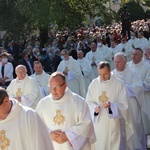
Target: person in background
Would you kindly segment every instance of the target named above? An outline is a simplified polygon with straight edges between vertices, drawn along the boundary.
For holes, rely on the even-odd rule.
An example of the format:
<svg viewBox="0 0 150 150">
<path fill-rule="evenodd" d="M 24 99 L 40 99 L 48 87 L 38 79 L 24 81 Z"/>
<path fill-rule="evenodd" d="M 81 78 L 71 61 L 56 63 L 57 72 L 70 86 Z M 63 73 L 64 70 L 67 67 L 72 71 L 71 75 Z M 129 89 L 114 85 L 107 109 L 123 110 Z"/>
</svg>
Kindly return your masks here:
<svg viewBox="0 0 150 150">
<path fill-rule="evenodd" d="M 103 53 L 97 49 L 97 44 L 95 43 L 91 43 L 91 51 L 87 53 L 85 57 L 90 63 L 91 64 L 95 79 L 98 75 L 97 68 L 98 63 L 104 59 Z"/>
<path fill-rule="evenodd" d="M 0 65 L 0 86 L 4 86 L 6 88 L 10 83 L 12 79 L 13 81 L 13 66 L 11 62 L 8 62 L 9 54 L 7 52 L 3 52 L 0 56 L 1 60 Z"/>
<path fill-rule="evenodd" d="M 48 83 L 50 75 L 46 73 L 43 69 L 42 64 L 40 61 L 34 61 L 34 67 L 33 68 L 35 73 L 32 75 L 30 76 L 33 77 L 35 80 L 36 78 L 36 80 L 39 84 L 44 97 L 48 95 L 49 95 L 50 91 L 49 90 Z"/>
<path fill-rule="evenodd" d="M 146 61 L 149 65 L 150 63 L 150 47 L 148 47 L 145 51 L 144 57 L 145 63 Z"/>
<path fill-rule="evenodd" d="M 27 73 L 29 76 L 34 73 L 33 68 L 33 61 L 30 59 L 31 53 L 30 51 L 25 49 L 26 50 L 23 50 L 22 54 L 22 58 L 19 62 L 20 65 L 22 65 L 26 66 L 27 72 Z"/>
<path fill-rule="evenodd" d="M 43 69 L 44 71 L 50 74 L 52 71 L 52 63 L 50 58 L 48 54 L 47 55 L 47 51 L 46 48 L 43 48 L 41 53 L 40 62 L 42 63 Z"/>
<path fill-rule="evenodd" d="M 53 72 L 55 72 L 56 71 L 58 66 L 62 60 L 60 54 L 60 49 L 57 49 L 55 53 L 55 55 L 52 60 Z"/>
<path fill-rule="evenodd" d="M 136 71 L 131 70 L 127 64 L 125 63 L 127 63 L 125 55 L 122 53 L 116 53 L 114 59 L 114 64 L 115 68 L 113 71 L 114 75 L 124 81 L 124 82 L 126 86 L 128 96 L 129 110 L 131 113 L 132 124 L 134 132 L 132 138 L 133 148 L 131 149 L 135 150 L 139 149 L 142 150 L 146 150 L 146 141 L 143 124 L 142 119 L 142 114 L 141 116 L 142 110 L 142 102 L 144 98 L 143 91 L 143 87 L 142 82 L 139 76 Z"/>
<path fill-rule="evenodd" d="M 78 57 L 77 61 L 79 64 L 81 69 L 85 84 L 85 89 L 87 93 L 88 87 L 89 85 L 94 78 L 94 76 L 92 68 L 89 61 L 84 57 L 84 52 L 80 50 L 77 52 L 77 57 Z"/>
<path fill-rule="evenodd" d="M 66 81 L 68 86 L 74 93 L 78 94 L 83 97 L 85 98 L 86 93 L 85 92 L 85 86 L 84 81 L 80 67 L 80 66 L 77 61 L 78 60 L 73 59 L 72 56 L 69 56 L 69 51 L 67 49 L 63 49 L 61 52 L 61 58 L 63 59 L 60 63 L 57 69 L 58 72 L 62 72 L 66 77 Z"/>
<path fill-rule="evenodd" d="M 73 44 L 72 43 L 69 51 L 69 56 L 72 56 L 73 58 L 73 59 L 77 60 L 77 51 L 75 49 Z"/>
<path fill-rule="evenodd" d="M 150 137 L 150 108 L 149 110 L 150 102 L 150 65 L 144 61 L 143 56 L 143 50 L 139 48 L 135 48 L 132 53 L 132 61 L 128 62 L 127 64 L 128 64 L 130 69 L 134 71 L 139 75 L 141 80 L 142 80 L 142 83 L 144 95 L 144 100 L 142 102 L 142 118 L 144 126 L 145 134 L 147 137 L 147 141 Z"/>
<path fill-rule="evenodd" d="M 38 83 L 35 79 L 27 75 L 27 70 L 25 66 L 23 65 L 18 65 L 15 69 L 17 76 L 15 79 L 14 78 L 6 89 L 8 93 L 10 98 L 15 98 L 19 102 L 25 106 L 26 106 L 30 107 L 35 108 L 39 100 L 43 97 L 42 92 Z"/>
<path fill-rule="evenodd" d="M 138 43 L 135 48 L 139 48 L 143 50 L 144 54 L 146 49 L 147 48 L 150 46 L 149 40 L 148 42 L 148 39 L 145 38 L 144 35 L 143 31 L 139 31 L 138 34 Z"/>
<path fill-rule="evenodd" d="M 126 36 L 126 31 L 128 34 L 128 39 L 130 39 L 130 35 L 131 25 L 131 14 L 128 12 L 127 7 L 128 6 L 124 6 L 124 11 L 121 16 L 122 28 L 122 32 L 123 36 Z"/>
<path fill-rule="evenodd" d="M 120 52 L 124 53 L 127 59 L 127 62 L 131 60 L 131 56 L 133 49 L 132 45 L 128 43 L 125 37 L 122 37 L 121 39 L 121 43 L 117 45 L 117 49 L 119 53 Z"/>
<path fill-rule="evenodd" d="M 131 37 L 129 41 L 128 39 L 128 43 L 132 46 L 133 49 L 137 47 L 138 43 L 138 38 L 137 40 L 136 33 L 135 32 L 131 32 Z"/>
<path fill-rule="evenodd" d="M 38 56 L 40 55 L 40 51 L 38 47 L 34 47 L 32 51 L 31 60 L 32 58 L 33 63 L 35 62 L 33 61 L 38 61 Z"/>
</svg>

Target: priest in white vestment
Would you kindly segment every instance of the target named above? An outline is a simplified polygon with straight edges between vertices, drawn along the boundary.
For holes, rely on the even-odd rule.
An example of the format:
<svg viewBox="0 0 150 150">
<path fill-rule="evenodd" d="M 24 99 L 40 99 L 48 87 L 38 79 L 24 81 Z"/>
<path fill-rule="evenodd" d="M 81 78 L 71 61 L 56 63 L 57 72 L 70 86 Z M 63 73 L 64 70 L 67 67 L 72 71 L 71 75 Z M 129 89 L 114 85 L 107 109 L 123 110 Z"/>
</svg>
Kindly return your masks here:
<svg viewBox="0 0 150 150">
<path fill-rule="evenodd" d="M 100 62 L 98 66 L 98 71 L 100 76 L 94 79 L 89 86 L 89 87 L 86 99 L 90 108 L 92 117 L 94 122 L 94 126 L 97 140 L 95 144 L 94 143 L 95 150 L 119 150 L 126 149 L 126 143 L 127 140 L 127 143 L 129 148 L 131 149 L 131 136 L 133 132 L 132 127 L 132 126 L 129 121 L 128 117 L 128 105 L 126 89 L 124 84 L 123 81 L 117 78 L 111 73 L 110 64 L 107 62 Z M 125 135 L 124 127 L 128 131 Z M 123 137 L 121 136 L 125 136 L 126 140 L 122 141 Z M 121 120 L 124 120 L 124 124 L 122 123 L 121 125 Z"/>
<path fill-rule="evenodd" d="M 142 108 L 143 95 L 143 89 L 142 82 L 138 74 L 134 71 L 130 69 L 128 65 L 126 65 L 126 59 L 125 55 L 121 53 L 117 53 L 114 58 L 114 62 L 115 68 L 113 71 L 114 75 L 124 81 L 125 84 L 128 92 L 128 97 L 129 109 L 131 113 L 132 118 L 132 122 L 134 133 L 132 137 L 133 149 L 134 150 L 146 150 L 146 142 L 144 130 L 143 125 L 141 112 Z"/>
<path fill-rule="evenodd" d="M 85 88 L 87 94 L 88 87 L 91 82 L 94 78 L 94 76 L 92 68 L 90 63 L 84 56 L 83 50 L 82 52 L 80 49 L 77 53 L 77 58 L 78 56 L 77 62 L 79 63 L 82 73 L 85 83 Z"/>
<path fill-rule="evenodd" d="M 145 51 L 144 57 L 144 61 L 148 63 L 150 66 L 150 47 L 148 47 Z"/>
<path fill-rule="evenodd" d="M 133 70 L 137 72 L 137 75 L 138 73 L 142 81 L 144 96 L 144 98 L 142 102 L 142 112 L 145 112 L 141 114 L 143 115 L 142 116 L 144 125 L 145 132 L 147 135 L 150 134 L 150 67 L 148 63 L 144 62 L 143 56 L 143 52 L 140 48 L 136 48 L 136 50 L 135 48 L 132 54 L 132 61 L 130 62 L 128 62 L 129 67 Z"/>
<path fill-rule="evenodd" d="M 97 50 L 101 52 L 102 52 L 103 56 L 103 60 L 108 62 L 111 63 L 111 58 L 112 60 L 111 53 L 111 52 L 109 48 L 107 47 L 109 46 L 107 46 L 103 44 L 102 45 L 102 41 L 101 37 L 98 37 L 97 40 Z"/>
<path fill-rule="evenodd" d="M 133 49 L 137 47 L 138 43 L 138 39 L 135 34 L 135 32 L 131 32 L 131 37 L 128 41 L 128 42 L 132 47 Z"/>
<path fill-rule="evenodd" d="M 92 67 L 95 79 L 98 75 L 97 70 L 97 66 L 99 62 L 103 60 L 104 56 L 103 58 L 103 53 L 102 52 L 97 50 L 97 44 L 96 43 L 92 43 L 91 46 L 91 51 L 87 53 L 85 57 L 90 63 Z"/>
<path fill-rule="evenodd" d="M 48 86 L 48 82 L 50 77 L 50 75 L 45 72 L 42 67 L 42 65 L 40 61 L 34 61 L 34 65 L 33 70 L 34 68 L 35 73 L 30 76 L 33 77 L 38 82 L 40 87 L 43 94 L 43 97 L 47 96 L 48 94 L 49 96 L 50 91 Z"/>
<path fill-rule="evenodd" d="M 126 41 L 125 37 L 122 37 L 121 42 L 121 43 L 117 45 L 118 52 L 120 52 L 124 53 L 127 59 L 127 62 L 131 60 L 131 56 L 133 49 L 133 47 Z"/>
<path fill-rule="evenodd" d="M 66 81 L 68 86 L 74 93 L 78 94 L 83 97 L 85 98 L 86 95 L 85 88 L 84 80 L 82 74 L 81 69 L 78 63 L 75 59 L 72 58 L 72 56 L 69 56 L 69 51 L 65 49 L 64 48 L 61 52 L 61 56 L 63 60 L 60 63 L 57 69 L 57 71 L 62 72 L 66 75 Z"/>
<path fill-rule="evenodd" d="M 55 150 L 91 150 L 91 146 L 95 141 L 96 140 L 95 135 L 93 124 L 91 119 L 90 112 L 88 106 L 86 102 L 83 98 L 78 95 L 74 93 L 68 88 L 67 87 L 66 79 L 64 74 L 57 72 L 56 72 L 51 75 L 50 80 L 50 86 L 51 94 L 41 100 L 38 104 L 36 110 L 49 130 L 50 135 L 54 145 Z"/>
<path fill-rule="evenodd" d="M 148 39 L 144 37 L 144 35 L 143 31 L 139 31 L 141 32 L 138 32 L 138 45 L 137 43 L 136 48 L 138 48 L 142 49 L 145 54 L 146 47 L 147 49 L 150 45 Z"/>
<path fill-rule="evenodd" d="M 113 41 L 112 39 L 111 43 L 111 47 L 109 48 L 111 53 L 111 61 L 110 66 L 111 64 L 111 69 L 114 69 L 114 56 L 117 52 L 118 54 L 117 44 L 114 39 Z"/>
<path fill-rule="evenodd" d="M 54 150 L 54 148 L 46 127 L 44 123 L 43 123 L 41 119 L 35 111 L 28 107 L 25 107 L 16 101 L 18 100 L 11 99 L 9 98 L 7 93 L 4 89 L 0 89 L 0 149 L 3 150 Z"/>
<path fill-rule="evenodd" d="M 39 85 L 37 81 L 33 78 L 28 76 L 27 74 L 27 70 L 25 66 L 23 65 L 18 65 L 15 70 L 16 70 L 17 77 L 11 81 L 10 85 L 7 87 L 7 91 L 9 95 L 10 98 L 14 98 L 18 100 L 19 102 L 25 106 L 26 106 L 30 107 L 35 108 L 38 102 L 43 96 Z"/>
</svg>

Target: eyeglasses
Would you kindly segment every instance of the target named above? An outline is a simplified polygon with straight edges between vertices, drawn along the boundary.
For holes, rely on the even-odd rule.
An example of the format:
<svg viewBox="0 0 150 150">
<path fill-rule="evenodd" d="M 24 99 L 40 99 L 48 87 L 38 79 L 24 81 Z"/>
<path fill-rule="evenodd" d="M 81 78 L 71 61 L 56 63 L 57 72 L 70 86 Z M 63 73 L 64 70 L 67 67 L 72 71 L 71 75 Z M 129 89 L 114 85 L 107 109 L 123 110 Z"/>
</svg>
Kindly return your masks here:
<svg viewBox="0 0 150 150">
<path fill-rule="evenodd" d="M 49 88 L 53 90 L 58 90 L 67 82 L 64 82 L 64 83 L 58 86 L 52 87 Z"/>
</svg>

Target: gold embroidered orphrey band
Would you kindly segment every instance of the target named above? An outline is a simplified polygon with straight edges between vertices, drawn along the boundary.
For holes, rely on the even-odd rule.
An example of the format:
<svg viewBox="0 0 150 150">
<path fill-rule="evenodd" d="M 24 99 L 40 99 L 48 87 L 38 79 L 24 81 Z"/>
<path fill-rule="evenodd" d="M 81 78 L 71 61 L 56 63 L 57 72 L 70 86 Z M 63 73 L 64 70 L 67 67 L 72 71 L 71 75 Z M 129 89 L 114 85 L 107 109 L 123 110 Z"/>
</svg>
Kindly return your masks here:
<svg viewBox="0 0 150 150">
<path fill-rule="evenodd" d="M 64 124 L 65 120 L 65 115 L 64 117 L 61 113 L 61 110 L 57 109 L 59 110 L 56 110 L 56 115 L 53 119 L 53 121 L 54 123 L 59 125 L 60 127 L 60 124 Z"/>
<path fill-rule="evenodd" d="M 100 96 L 99 97 L 99 102 L 104 103 L 104 102 L 108 102 L 109 99 L 106 95 L 106 91 L 102 91 L 102 95 Z"/>
<path fill-rule="evenodd" d="M 6 131 L 5 130 L 1 130 L 0 133 L 0 148 L 1 150 L 5 150 L 9 148 L 8 147 L 10 146 L 10 141 L 6 136 Z"/>
<path fill-rule="evenodd" d="M 21 88 L 18 88 L 18 91 L 16 93 L 16 97 L 21 97 L 23 93 L 22 94 Z"/>
</svg>

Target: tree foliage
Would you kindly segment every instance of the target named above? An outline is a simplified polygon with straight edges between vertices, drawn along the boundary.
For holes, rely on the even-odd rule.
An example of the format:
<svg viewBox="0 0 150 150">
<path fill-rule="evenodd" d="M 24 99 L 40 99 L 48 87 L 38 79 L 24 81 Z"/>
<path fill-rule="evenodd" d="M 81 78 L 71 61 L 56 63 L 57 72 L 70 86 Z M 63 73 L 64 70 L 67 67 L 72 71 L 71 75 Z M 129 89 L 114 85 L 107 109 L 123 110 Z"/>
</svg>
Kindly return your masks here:
<svg viewBox="0 0 150 150">
<path fill-rule="evenodd" d="M 43 1 L 37 0 L 0 0 L 0 20 L 1 20 L 0 24 L 0 28 L 1 30 L 5 30 L 9 35 L 13 35 L 14 38 L 20 37 L 24 38 L 25 36 L 30 35 L 36 30 L 41 27 L 47 27 L 49 23 L 49 2 L 46 0 L 41 0 Z"/>
<path fill-rule="evenodd" d="M 145 15 L 144 8 L 143 10 L 142 6 L 134 1 L 131 1 L 127 3 L 126 4 L 127 7 L 129 12 L 130 12 L 131 16 L 131 21 L 140 20 L 140 19 L 144 19 Z M 118 12 L 119 17 L 120 16 L 124 10 L 124 9 L 125 8 L 121 7 Z"/>
<path fill-rule="evenodd" d="M 17 37 L 24 37 L 24 36 L 32 34 L 35 30 L 40 29 L 47 29 L 49 25 L 54 24 L 58 24 L 59 28 L 63 29 L 66 25 L 67 26 L 72 29 L 82 26 L 84 20 L 85 22 L 86 20 L 86 15 L 89 15 L 93 17 L 97 16 L 101 16 L 103 18 L 108 18 L 109 12 L 106 8 L 106 2 L 108 2 L 108 0 L 0 0 L 0 30 L 4 30 L 8 33 Z"/>
</svg>

